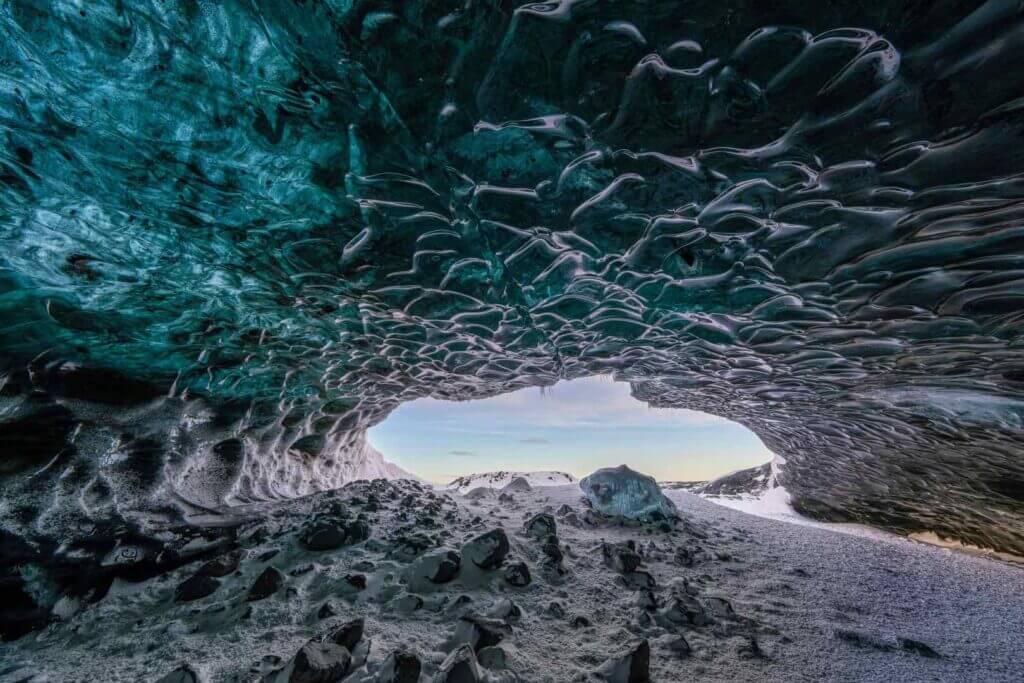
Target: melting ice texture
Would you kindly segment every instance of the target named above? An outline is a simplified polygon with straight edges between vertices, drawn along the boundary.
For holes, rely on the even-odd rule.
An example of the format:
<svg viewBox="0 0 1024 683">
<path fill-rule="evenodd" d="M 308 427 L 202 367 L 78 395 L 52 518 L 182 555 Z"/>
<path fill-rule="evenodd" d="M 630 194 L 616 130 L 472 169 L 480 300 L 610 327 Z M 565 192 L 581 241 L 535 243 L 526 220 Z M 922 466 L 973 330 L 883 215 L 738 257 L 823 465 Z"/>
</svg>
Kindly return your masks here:
<svg viewBox="0 0 1024 683">
<path fill-rule="evenodd" d="M 1021 394 L 1024 384 L 1024 20 L 1019 2 L 760 1 L 566 0 L 518 5 L 503 0 L 113 1 L 14 0 L 0 8 L 0 305 L 2 522 L 11 534 L 67 539 L 96 521 L 152 534 L 172 521 L 233 503 L 288 497 L 340 484 L 367 462 L 365 431 L 404 401 L 422 397 L 470 399 L 610 371 L 642 402 L 707 411 L 745 424 L 788 461 L 782 478 L 798 510 L 821 518 L 868 522 L 905 532 L 930 531 L 978 545 L 1024 553 L 1024 471 Z"/>
</svg>

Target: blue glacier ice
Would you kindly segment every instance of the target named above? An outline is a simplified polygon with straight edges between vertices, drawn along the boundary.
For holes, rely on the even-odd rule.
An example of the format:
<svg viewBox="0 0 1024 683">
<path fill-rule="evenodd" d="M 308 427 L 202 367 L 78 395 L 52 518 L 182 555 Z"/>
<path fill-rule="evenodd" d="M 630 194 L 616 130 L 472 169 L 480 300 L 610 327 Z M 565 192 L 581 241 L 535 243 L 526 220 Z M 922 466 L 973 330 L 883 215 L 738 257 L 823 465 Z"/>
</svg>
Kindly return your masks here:
<svg viewBox="0 0 1024 683">
<path fill-rule="evenodd" d="M 679 516 L 675 505 L 662 492 L 654 478 L 634 471 L 624 464 L 613 468 L 602 468 L 582 479 L 579 484 L 580 488 L 593 509 L 605 515 L 647 521 L 657 521 L 674 519 Z"/>
</svg>

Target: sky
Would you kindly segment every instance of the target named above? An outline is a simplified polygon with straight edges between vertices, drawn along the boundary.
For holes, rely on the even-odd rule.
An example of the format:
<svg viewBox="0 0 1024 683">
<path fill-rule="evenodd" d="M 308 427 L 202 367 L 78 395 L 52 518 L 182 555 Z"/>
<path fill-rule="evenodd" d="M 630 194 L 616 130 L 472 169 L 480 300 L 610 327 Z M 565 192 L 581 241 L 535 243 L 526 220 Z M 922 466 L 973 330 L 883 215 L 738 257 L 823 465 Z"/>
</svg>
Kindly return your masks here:
<svg viewBox="0 0 1024 683">
<path fill-rule="evenodd" d="M 612 381 L 609 377 L 592 377 L 560 383 L 543 391 L 535 387 L 483 400 L 456 402 L 422 399 L 404 404 L 368 433 L 370 442 L 390 461 L 431 482 L 446 483 L 462 475 L 499 470 L 560 470 L 582 477 L 602 467 L 624 464 L 662 480 L 704 480 L 769 461 L 773 455 L 750 430 L 728 420 L 696 411 L 652 408 L 630 396 L 628 383 Z"/>
</svg>

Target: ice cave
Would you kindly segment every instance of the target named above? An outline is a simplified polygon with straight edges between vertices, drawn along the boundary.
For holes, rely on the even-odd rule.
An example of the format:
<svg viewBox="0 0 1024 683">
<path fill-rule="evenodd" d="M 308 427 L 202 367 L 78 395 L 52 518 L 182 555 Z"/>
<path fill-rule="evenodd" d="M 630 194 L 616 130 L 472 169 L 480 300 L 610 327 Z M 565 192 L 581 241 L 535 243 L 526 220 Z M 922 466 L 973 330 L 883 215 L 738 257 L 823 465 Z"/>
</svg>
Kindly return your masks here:
<svg viewBox="0 0 1024 683">
<path fill-rule="evenodd" d="M 504 0 L 0 0 L 0 683 L 58 681 L 449 683 L 711 681 L 1021 681 L 1024 676 L 1024 245 L 1024 7 L 1014 0 L 554 0 L 521 4 Z M 746 427 L 785 464 L 769 471 L 801 525 L 750 516 L 627 468 L 555 487 L 511 482 L 473 496 L 406 478 L 366 438 L 396 410 L 419 399 L 474 401 L 598 376 L 610 377 L 645 405 L 702 412 Z M 720 493 L 769 476 L 764 469 L 717 486 Z M 643 496 L 644 515 L 624 514 Z"/>
</svg>

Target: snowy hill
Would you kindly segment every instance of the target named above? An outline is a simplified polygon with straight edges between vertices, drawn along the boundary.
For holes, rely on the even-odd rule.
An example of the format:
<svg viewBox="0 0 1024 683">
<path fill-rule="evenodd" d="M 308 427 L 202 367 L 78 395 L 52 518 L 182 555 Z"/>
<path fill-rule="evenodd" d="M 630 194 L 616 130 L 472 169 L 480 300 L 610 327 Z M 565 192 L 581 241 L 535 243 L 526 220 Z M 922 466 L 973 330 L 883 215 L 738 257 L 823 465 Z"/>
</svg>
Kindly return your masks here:
<svg viewBox="0 0 1024 683">
<path fill-rule="evenodd" d="M 498 489 L 503 488 L 517 478 L 524 478 L 532 487 L 559 486 L 577 483 L 577 479 L 570 474 L 556 471 L 536 471 L 530 472 L 499 471 L 493 472 L 478 473 L 457 478 L 443 488 L 450 490 L 457 490 L 461 494 L 480 487 Z"/>
</svg>

